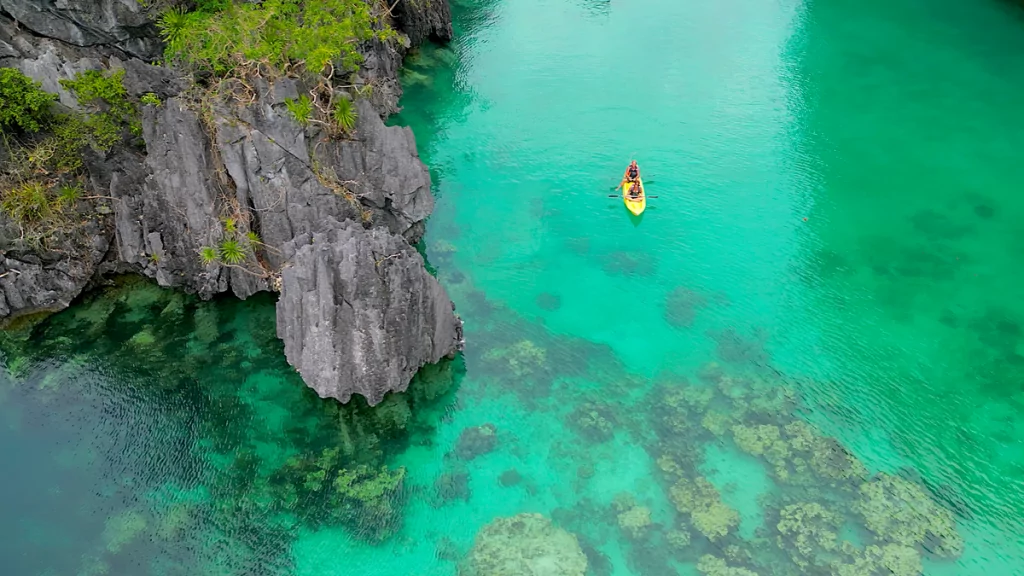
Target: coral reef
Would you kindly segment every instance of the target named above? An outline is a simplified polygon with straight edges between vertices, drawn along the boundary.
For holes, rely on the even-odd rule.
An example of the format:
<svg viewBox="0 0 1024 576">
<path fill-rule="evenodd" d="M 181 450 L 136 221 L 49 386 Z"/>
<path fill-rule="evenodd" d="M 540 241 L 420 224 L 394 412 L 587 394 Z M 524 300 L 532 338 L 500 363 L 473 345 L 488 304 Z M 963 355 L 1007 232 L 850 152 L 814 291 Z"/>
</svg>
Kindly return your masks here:
<svg viewBox="0 0 1024 576">
<path fill-rule="evenodd" d="M 679 513 L 688 515 L 693 526 L 706 537 L 712 541 L 723 538 L 739 525 L 739 516 L 737 512 L 722 502 L 718 491 L 706 478 L 699 477 L 691 481 L 681 477 L 669 490 L 670 499 Z"/>
<path fill-rule="evenodd" d="M 697 569 L 703 576 L 758 576 L 758 573 L 741 567 L 730 567 L 724 559 L 711 555 L 704 555 L 698 560 Z"/>
<path fill-rule="evenodd" d="M 953 560 L 963 552 L 963 541 L 952 515 L 917 481 L 880 472 L 871 477 L 865 465 L 838 442 L 796 415 L 801 401 L 785 380 L 759 368 L 746 372 L 732 372 L 713 362 L 700 369 L 698 383 L 673 375 L 664 376 L 649 394 L 649 419 L 659 441 L 648 449 L 656 456 L 666 494 L 680 515 L 675 524 L 692 526 L 694 534 L 672 526 L 665 535 L 666 544 L 683 559 L 713 547 L 721 552 L 702 556 L 697 569 L 705 574 L 724 575 L 772 574 L 798 576 L 811 573 L 829 573 L 843 576 L 895 574 L 909 576 L 921 574 L 922 555 Z M 765 523 L 756 529 L 754 539 L 738 538 L 739 514 L 722 502 L 718 489 L 700 472 L 705 463 L 705 446 L 715 441 L 758 459 L 776 486 L 761 498 Z M 743 362 L 752 360 L 745 352 Z"/>
<path fill-rule="evenodd" d="M 498 481 L 501 486 L 506 487 L 511 487 L 519 485 L 522 481 L 522 475 L 515 469 L 510 469 L 503 472 L 499 477 Z"/>
<path fill-rule="evenodd" d="M 642 540 L 648 533 L 652 525 L 651 511 L 648 507 L 638 505 L 633 497 L 627 493 L 622 493 L 615 498 L 612 503 L 612 509 L 616 514 L 618 526 L 623 533 L 632 540 Z"/>
<path fill-rule="evenodd" d="M 828 510 L 820 504 L 815 502 L 788 505 L 781 509 L 776 527 L 778 532 L 777 543 L 779 548 L 788 552 L 795 564 L 802 569 L 806 569 L 810 566 L 828 564 L 820 558 L 819 554 L 832 552 L 838 549 L 838 532 L 843 520 L 838 514 Z"/>
<path fill-rule="evenodd" d="M 842 562 L 833 563 L 832 571 L 835 576 L 864 576 L 873 575 L 896 576 L 921 576 L 923 569 L 920 555 L 915 549 L 896 544 L 888 544 L 883 546 L 869 545 L 862 551 L 852 546 L 847 544 L 844 551 L 848 559 Z"/>
<path fill-rule="evenodd" d="M 434 486 L 436 495 L 434 506 L 440 506 L 458 500 L 469 501 L 471 493 L 469 483 L 469 473 L 463 470 L 457 470 L 443 473 L 442 473 L 435 482 Z"/>
<path fill-rule="evenodd" d="M 617 419 L 614 407 L 610 404 L 594 402 L 586 402 L 577 406 L 566 418 L 567 424 L 583 438 L 590 442 L 602 442 L 612 438 L 617 424 Z"/>
<path fill-rule="evenodd" d="M 531 376 L 544 367 L 547 359 L 546 351 L 529 340 L 522 340 L 504 348 L 493 348 L 484 353 L 484 360 L 499 364 L 503 370 L 507 370 L 517 377 L 526 377 Z"/>
<path fill-rule="evenodd" d="M 861 485 L 860 498 L 856 505 L 857 512 L 863 516 L 866 527 L 879 539 L 908 547 L 922 546 L 928 551 L 939 556 L 950 558 L 957 558 L 963 552 L 963 539 L 957 531 L 954 519 L 950 512 L 936 504 L 922 488 L 911 482 L 902 478 L 879 472 L 872 480 Z"/>
<path fill-rule="evenodd" d="M 133 510 L 127 510 L 108 519 L 101 536 L 106 545 L 107 550 L 112 553 L 116 553 L 141 535 L 147 529 L 147 520 L 140 512 Z"/>
<path fill-rule="evenodd" d="M 521 576 L 529 574 L 535 576 L 585 576 L 587 568 L 587 560 L 576 537 L 572 534 L 554 525 L 542 515 L 533 513 L 525 513 L 510 517 L 496 519 L 481 529 L 476 536 L 473 546 L 460 573 L 466 576 Z"/>
<path fill-rule="evenodd" d="M 477 457 L 490 452 L 496 448 L 498 440 L 496 427 L 492 424 L 488 423 L 480 426 L 469 427 L 463 430 L 458 439 L 454 451 L 456 456 L 463 460 L 471 460 Z"/>
</svg>

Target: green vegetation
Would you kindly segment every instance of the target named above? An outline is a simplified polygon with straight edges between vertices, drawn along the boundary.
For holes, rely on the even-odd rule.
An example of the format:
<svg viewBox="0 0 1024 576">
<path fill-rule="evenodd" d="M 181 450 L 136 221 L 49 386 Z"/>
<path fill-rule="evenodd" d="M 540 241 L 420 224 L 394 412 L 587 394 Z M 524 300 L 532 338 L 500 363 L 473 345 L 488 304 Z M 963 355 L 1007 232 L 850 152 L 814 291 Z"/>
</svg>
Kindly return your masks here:
<svg viewBox="0 0 1024 576">
<path fill-rule="evenodd" d="M 130 100 L 123 82 L 124 69 L 105 74 L 99 71 L 92 70 L 77 74 L 73 80 L 61 80 L 61 85 L 74 93 L 82 106 L 92 111 L 86 120 L 86 126 L 90 129 L 101 148 L 108 149 L 121 139 L 121 128 L 126 125 L 132 134 L 137 135 L 141 134 L 141 124 L 136 103 Z"/>
<path fill-rule="evenodd" d="M 356 112 L 350 100 L 342 98 L 335 102 L 332 115 L 336 125 L 346 132 L 351 131 L 355 124 L 357 117 Z"/>
<path fill-rule="evenodd" d="M 308 125 L 313 114 L 314 110 L 312 102 L 304 93 L 297 99 L 288 98 L 285 102 L 286 106 L 291 115 L 300 125 L 304 126 Z"/>
<path fill-rule="evenodd" d="M 246 257 L 246 252 L 240 242 L 234 239 L 229 239 L 222 241 L 219 249 L 220 259 L 227 264 L 234 265 L 242 263 Z"/>
<path fill-rule="evenodd" d="M 45 186 L 38 182 L 30 181 L 12 188 L 5 193 L 0 201 L 0 205 L 6 213 L 19 222 L 34 224 L 48 218 L 54 210 Z"/>
<path fill-rule="evenodd" d="M 9 155 L 0 175 L 0 201 L 6 214 L 21 227 L 22 239 L 34 243 L 42 241 L 58 230 L 70 227 L 69 216 L 76 203 L 84 197 L 81 181 L 83 162 L 82 151 L 87 145 L 104 152 L 131 136 L 142 133 L 137 104 L 130 98 L 123 84 L 124 70 L 107 73 L 91 70 L 77 74 L 72 80 L 62 80 L 60 84 L 75 95 L 85 112 L 54 113 L 49 107 L 58 96 L 41 91 L 41 86 L 14 69 L 1 69 L 0 74 L 0 121 Z"/>
<path fill-rule="evenodd" d="M 68 205 L 72 204 L 82 197 L 82 189 L 79 183 L 66 183 L 59 186 L 58 190 L 57 201 L 62 205 Z"/>
<path fill-rule="evenodd" d="M 358 43 L 373 38 L 387 39 L 395 33 L 385 27 L 375 30 L 376 17 L 371 11 L 371 5 L 361 0 L 268 0 L 258 3 L 207 0 L 198 3 L 197 9 L 187 13 L 179 9 L 166 12 L 159 22 L 160 31 L 167 44 L 166 54 L 169 59 L 189 64 L 199 71 L 221 76 L 244 76 L 257 69 L 271 75 L 286 75 L 296 70 L 318 76 L 333 74 L 336 62 L 345 71 L 355 70 L 362 59 L 356 48 Z"/>
<path fill-rule="evenodd" d="M 43 91 L 40 83 L 33 81 L 18 70 L 11 68 L 1 68 L 0 73 L 0 131 L 17 130 L 28 132 L 37 132 L 49 124 L 53 116 L 50 109 L 52 103 L 57 99 L 57 95 Z"/>
<path fill-rule="evenodd" d="M 158 106 L 163 103 L 158 96 L 154 93 L 150 92 L 149 93 L 143 94 L 140 98 L 140 104 L 147 105 Z"/>
<path fill-rule="evenodd" d="M 224 237 L 217 246 L 203 246 L 199 252 L 200 261 L 205 266 L 215 263 L 230 266 L 239 266 L 245 263 L 251 255 L 255 258 L 256 248 L 263 246 L 259 235 L 254 231 L 248 229 L 248 222 L 238 217 L 227 217 L 222 220 Z"/>
<path fill-rule="evenodd" d="M 301 78 L 310 89 L 308 93 L 285 102 L 288 111 L 300 125 L 320 124 L 327 128 L 327 135 L 338 137 L 351 131 L 357 119 L 356 110 L 349 99 L 337 95 L 340 88 L 355 88 L 354 96 L 365 97 L 371 93 L 371 86 L 355 87 L 342 80 L 358 70 L 362 57 L 357 49 L 361 43 L 371 39 L 388 40 L 397 35 L 382 18 L 387 7 L 362 0 L 265 0 L 258 3 L 235 0 L 201 0 L 190 12 L 177 7 L 164 13 L 159 23 L 162 36 L 167 44 L 165 55 L 168 60 L 195 74 L 208 89 L 201 99 L 254 93 L 250 81 L 254 76 L 272 81 L 283 76 Z"/>
<path fill-rule="evenodd" d="M 204 247 L 200 249 L 200 259 L 204 266 L 208 265 L 216 261 L 218 257 L 218 253 L 217 250 L 211 247 Z"/>
</svg>

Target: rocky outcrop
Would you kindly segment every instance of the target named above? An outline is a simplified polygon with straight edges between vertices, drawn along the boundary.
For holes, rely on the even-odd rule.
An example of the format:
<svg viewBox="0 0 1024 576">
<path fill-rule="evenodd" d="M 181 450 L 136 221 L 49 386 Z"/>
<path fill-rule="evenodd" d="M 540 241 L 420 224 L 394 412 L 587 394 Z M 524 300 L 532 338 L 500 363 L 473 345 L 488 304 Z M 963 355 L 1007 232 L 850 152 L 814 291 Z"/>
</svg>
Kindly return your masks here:
<svg viewBox="0 0 1024 576">
<path fill-rule="evenodd" d="M 103 45 L 115 47 L 130 55 L 147 60 L 158 57 L 162 49 L 154 23 L 156 11 L 151 5 L 133 0 L 98 0 L 82 1 L 58 0 L 0 0 L 0 9 L 10 15 L 13 20 L 38 35 L 81 47 Z"/>
<path fill-rule="evenodd" d="M 86 287 L 112 272 L 137 272 L 154 278 L 160 285 L 185 289 L 206 297 L 229 291 L 242 299 L 258 291 L 279 290 L 278 331 L 290 362 L 317 393 L 347 402 L 355 392 L 375 405 L 388 391 L 403 390 L 419 367 L 451 354 L 461 347 L 461 324 L 444 289 L 428 274 L 414 244 L 434 206 L 428 169 L 420 162 L 411 130 L 385 126 L 382 118 L 397 108 L 397 72 L 406 43 L 368 43 L 366 60 L 380 65 L 363 69 L 364 80 L 395 87 L 375 108 L 372 101 L 356 101 L 357 123 L 346 139 L 326 138 L 317 127 L 302 127 L 289 115 L 285 102 L 305 89 L 294 79 L 255 83 L 246 98 L 226 98 L 207 107 L 201 118 L 185 90 L 187 83 L 174 69 L 153 66 L 124 54 L 148 55 L 141 40 L 152 39 L 147 13 L 131 1 L 80 2 L 41 0 L 0 0 L 0 7 L 41 37 L 26 33 L 0 13 L 0 64 L 15 66 L 61 96 L 61 104 L 73 109 L 78 103 L 58 83 L 86 69 L 124 68 L 126 89 L 134 96 L 154 92 L 162 103 L 143 107 L 143 149 L 123 146 L 106 155 L 85 158 L 93 196 L 74 235 L 57 240 L 54 251 L 22 245 L 5 217 L 0 213 L 0 319 L 63 308 Z M 400 22 L 420 38 L 450 38 L 447 1 L 431 0 L 430 11 L 404 13 Z M 226 263 L 199 257 L 229 237 L 253 238 L 242 262 Z"/>
<path fill-rule="evenodd" d="M 408 36 L 413 45 L 417 45 L 427 40 L 446 42 L 452 39 L 453 33 L 449 2 L 443 0 L 403 0 L 397 3 L 393 12 L 398 24 Z"/>
<path fill-rule="evenodd" d="M 110 238 L 102 232 L 109 225 L 109 207 L 104 206 L 108 215 L 91 212 L 96 206 L 92 206 L 77 217 L 82 219 L 80 226 L 69 235 L 54 239 L 54 244 L 62 247 L 57 249 L 28 249 L 18 245 L 18 231 L 6 221 L 0 229 L 0 246 L 6 246 L 12 249 L 0 250 L 0 318 L 8 317 L 20 311 L 41 312 L 56 311 L 67 307 L 73 298 L 84 289 L 107 252 Z"/>
<path fill-rule="evenodd" d="M 323 397 L 333 397 L 347 403 L 352 393 L 362 394 L 372 405 L 378 403 L 388 391 L 402 391 L 423 362 L 435 363 L 460 345 L 461 327 L 452 314 L 452 305 L 444 290 L 426 270 L 418 252 L 402 239 L 379 227 L 366 230 L 356 222 L 328 219 L 318 232 L 300 235 L 285 246 L 286 264 L 282 272 L 281 296 L 277 306 L 278 334 L 284 342 L 286 356 L 307 383 Z"/>
</svg>

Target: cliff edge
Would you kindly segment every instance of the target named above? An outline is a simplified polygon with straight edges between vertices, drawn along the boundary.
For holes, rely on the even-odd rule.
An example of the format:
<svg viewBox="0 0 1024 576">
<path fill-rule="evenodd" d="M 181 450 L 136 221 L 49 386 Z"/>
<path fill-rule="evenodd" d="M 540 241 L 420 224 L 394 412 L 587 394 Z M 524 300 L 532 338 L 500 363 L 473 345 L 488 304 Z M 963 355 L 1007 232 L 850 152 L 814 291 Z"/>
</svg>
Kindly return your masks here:
<svg viewBox="0 0 1024 576">
<path fill-rule="evenodd" d="M 124 107 L 122 140 L 80 146 L 73 161 L 39 160 L 40 149 L 61 151 L 69 137 L 58 124 L 54 137 L 21 134 L 7 125 L 0 160 L 4 204 L 0 217 L 0 321 L 63 309 L 80 293 L 114 273 L 138 273 L 205 298 L 228 291 L 242 299 L 261 291 L 279 291 L 277 329 L 289 361 L 320 395 L 347 402 L 355 392 L 376 405 L 388 391 L 403 391 L 417 369 L 462 349 L 462 325 L 446 292 L 428 272 L 413 244 L 419 241 L 434 204 L 429 173 L 419 158 L 411 129 L 385 126 L 383 118 L 396 111 L 400 90 L 396 75 L 407 48 L 425 40 L 449 41 L 451 24 L 447 0 L 398 5 L 373 17 L 390 33 L 361 43 L 361 67 L 344 78 L 346 84 L 358 83 L 360 90 L 334 90 L 326 95 L 343 114 L 339 125 L 304 118 L 294 107 L 322 95 L 324 87 L 296 74 L 237 76 L 220 79 L 217 90 L 200 91 L 195 75 L 173 65 L 153 65 L 164 50 L 157 29 L 158 9 L 131 2 L 102 1 L 0 0 L 0 67 L 16 69 L 56 97 L 52 107 L 88 130 Z M 83 97 L 83 78 L 105 83 L 99 108 L 92 110 Z M 42 210 L 24 210 L 24 195 L 35 193 Z M 107 97 L 120 90 L 137 113 Z"/>
</svg>

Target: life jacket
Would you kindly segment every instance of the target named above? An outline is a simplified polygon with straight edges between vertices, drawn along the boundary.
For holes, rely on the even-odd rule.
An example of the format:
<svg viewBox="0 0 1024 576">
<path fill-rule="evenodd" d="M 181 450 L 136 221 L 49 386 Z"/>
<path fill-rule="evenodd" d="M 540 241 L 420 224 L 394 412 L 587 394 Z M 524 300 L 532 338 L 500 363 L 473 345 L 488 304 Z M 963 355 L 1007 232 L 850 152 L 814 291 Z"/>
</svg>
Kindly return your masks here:
<svg viewBox="0 0 1024 576">
<path fill-rule="evenodd" d="M 634 165 L 630 165 L 628 169 L 627 168 L 627 173 L 630 178 L 636 178 L 638 174 L 638 167 Z"/>
</svg>

